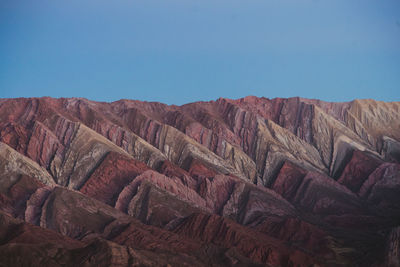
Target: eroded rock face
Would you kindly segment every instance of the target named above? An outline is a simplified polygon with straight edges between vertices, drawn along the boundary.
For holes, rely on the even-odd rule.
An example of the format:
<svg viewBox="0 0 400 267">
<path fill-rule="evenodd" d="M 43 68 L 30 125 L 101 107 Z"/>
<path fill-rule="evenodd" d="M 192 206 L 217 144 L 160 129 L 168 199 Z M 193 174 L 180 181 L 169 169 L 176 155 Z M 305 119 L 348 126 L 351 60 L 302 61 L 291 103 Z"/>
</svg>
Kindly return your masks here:
<svg viewBox="0 0 400 267">
<path fill-rule="evenodd" d="M 2 99 L 0 106 L 0 266 L 14 266 L 210 266 L 399 266 L 400 182 L 400 103 L 388 103 L 370 100 L 357 100 L 345 103 L 332 103 L 300 98 L 274 99 L 247 97 L 237 100 L 221 99 L 178 106 L 127 100 L 103 103 L 77 98 L 66 99 L 38 98 Z"/>
</svg>

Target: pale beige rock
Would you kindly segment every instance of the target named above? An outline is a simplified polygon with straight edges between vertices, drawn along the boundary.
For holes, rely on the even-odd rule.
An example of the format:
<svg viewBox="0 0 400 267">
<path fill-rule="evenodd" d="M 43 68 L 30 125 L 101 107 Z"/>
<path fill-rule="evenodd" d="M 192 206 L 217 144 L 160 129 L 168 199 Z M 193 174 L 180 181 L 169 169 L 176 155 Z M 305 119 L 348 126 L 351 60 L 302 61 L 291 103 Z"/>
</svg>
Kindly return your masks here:
<svg viewBox="0 0 400 267">
<path fill-rule="evenodd" d="M 41 167 L 35 162 L 19 153 L 4 143 L 0 142 L 0 176 L 2 177 L 0 180 L 0 190 L 6 192 L 11 185 L 16 182 L 16 180 L 21 174 L 33 177 L 39 180 L 43 183 L 49 185 L 53 185 L 55 184 L 53 179 L 45 169 Z"/>
<path fill-rule="evenodd" d="M 58 168 L 55 177 L 59 185 L 66 186 L 73 189 L 79 189 L 83 184 L 90 174 L 102 160 L 108 152 L 112 151 L 123 154 L 128 157 L 132 157 L 127 152 L 113 143 L 109 140 L 82 124 L 79 123 L 75 133 L 65 157 Z"/>
</svg>

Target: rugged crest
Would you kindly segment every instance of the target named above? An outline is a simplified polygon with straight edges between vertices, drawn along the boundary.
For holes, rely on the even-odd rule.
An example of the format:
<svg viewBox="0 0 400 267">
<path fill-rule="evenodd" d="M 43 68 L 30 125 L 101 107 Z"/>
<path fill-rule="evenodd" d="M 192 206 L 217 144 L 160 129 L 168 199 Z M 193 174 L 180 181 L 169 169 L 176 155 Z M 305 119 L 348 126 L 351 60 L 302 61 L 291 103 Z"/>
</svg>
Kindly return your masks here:
<svg viewBox="0 0 400 267">
<path fill-rule="evenodd" d="M 60 266 L 71 265 L 96 266 L 227 266 L 399 266 L 400 188 L 400 102 L 387 103 L 371 100 L 357 100 L 345 103 L 332 103 L 301 98 L 273 99 L 247 97 L 239 100 L 221 99 L 178 106 L 127 100 L 110 103 L 96 102 L 83 99 L 24 98 L 0 100 L 0 266 Z"/>
</svg>

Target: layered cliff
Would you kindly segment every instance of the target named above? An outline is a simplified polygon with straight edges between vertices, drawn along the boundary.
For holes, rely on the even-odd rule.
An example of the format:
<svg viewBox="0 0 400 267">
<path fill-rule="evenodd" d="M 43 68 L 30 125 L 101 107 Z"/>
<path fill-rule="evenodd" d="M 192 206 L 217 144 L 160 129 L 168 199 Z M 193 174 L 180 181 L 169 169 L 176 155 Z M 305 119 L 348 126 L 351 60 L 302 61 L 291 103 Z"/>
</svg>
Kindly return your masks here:
<svg viewBox="0 0 400 267">
<path fill-rule="evenodd" d="M 248 97 L 239 100 L 221 99 L 178 106 L 128 100 L 106 103 L 77 98 L 64 99 L 38 98 L 1 99 L 0 106 L 0 221 L 2 225 L 0 236 L 0 265 L 22 265 L 30 261 L 35 266 L 85 265 L 90 266 L 226 266 L 398 266 L 400 252 L 397 245 L 400 222 L 400 103 L 359 100 L 343 103 L 332 103 L 301 98 L 279 99 Z M 23 252 L 28 256 L 24 262 L 19 257 Z"/>
</svg>

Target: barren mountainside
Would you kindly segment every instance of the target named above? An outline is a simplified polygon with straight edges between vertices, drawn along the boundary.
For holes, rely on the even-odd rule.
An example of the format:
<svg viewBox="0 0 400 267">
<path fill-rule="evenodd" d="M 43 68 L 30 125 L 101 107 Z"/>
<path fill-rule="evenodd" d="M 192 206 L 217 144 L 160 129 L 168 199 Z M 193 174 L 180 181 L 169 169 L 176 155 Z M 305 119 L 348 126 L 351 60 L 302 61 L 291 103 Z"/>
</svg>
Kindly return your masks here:
<svg viewBox="0 0 400 267">
<path fill-rule="evenodd" d="M 249 96 L 238 100 L 223 99 L 207 102 L 197 102 L 179 106 L 129 100 L 121 100 L 110 103 L 92 101 L 80 98 L 34 98 L 0 99 L 0 266 L 294 266 L 400 266 L 400 102 L 384 102 L 369 100 L 335 103 L 300 98 L 270 99 Z"/>
</svg>

